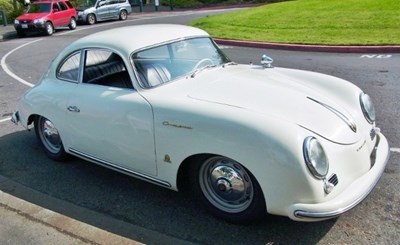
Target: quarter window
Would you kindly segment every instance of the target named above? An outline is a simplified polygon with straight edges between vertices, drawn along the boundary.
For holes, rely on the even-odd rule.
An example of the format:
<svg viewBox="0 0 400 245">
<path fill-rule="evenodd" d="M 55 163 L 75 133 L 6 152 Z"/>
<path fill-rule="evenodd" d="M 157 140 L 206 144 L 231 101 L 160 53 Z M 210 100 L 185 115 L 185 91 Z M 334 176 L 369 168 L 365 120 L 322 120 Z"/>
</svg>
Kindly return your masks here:
<svg viewBox="0 0 400 245">
<path fill-rule="evenodd" d="M 74 82 L 78 82 L 79 75 L 80 55 L 80 51 L 69 56 L 62 64 L 59 68 L 57 72 L 57 78 Z"/>
<path fill-rule="evenodd" d="M 98 85 L 114 87 L 123 88 L 133 88 L 131 80 L 128 72 L 124 63 L 122 59 L 119 55 L 112 52 L 108 50 L 100 49 L 91 49 L 86 51 L 84 66 L 83 71 L 83 78 L 82 82 L 86 84 L 94 84 Z"/>
</svg>

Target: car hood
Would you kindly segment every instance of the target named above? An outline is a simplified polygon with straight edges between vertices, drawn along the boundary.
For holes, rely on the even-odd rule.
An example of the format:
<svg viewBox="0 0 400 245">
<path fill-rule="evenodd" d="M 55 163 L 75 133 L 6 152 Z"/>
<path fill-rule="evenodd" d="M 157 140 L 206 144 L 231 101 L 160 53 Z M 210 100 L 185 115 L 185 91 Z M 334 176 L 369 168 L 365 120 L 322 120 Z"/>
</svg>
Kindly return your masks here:
<svg viewBox="0 0 400 245">
<path fill-rule="evenodd" d="M 286 75 L 285 70 L 276 68 L 270 69 L 265 69 L 254 66 L 253 68 L 247 69 L 221 69 L 216 73 L 212 71 L 197 76 L 193 79 L 201 79 L 201 85 L 190 92 L 188 96 L 193 99 L 235 107 L 252 111 L 258 114 L 270 116 L 296 124 L 333 142 L 344 144 L 352 144 L 358 140 L 357 134 L 351 129 L 351 125 L 355 126 L 354 121 L 350 113 L 331 96 L 329 91 L 321 92 L 321 88 L 315 86 L 305 80 Z"/>
<path fill-rule="evenodd" d="M 17 20 L 21 21 L 22 20 L 33 20 L 42 18 L 47 16 L 49 14 L 47 13 L 27 13 L 17 17 Z"/>
</svg>

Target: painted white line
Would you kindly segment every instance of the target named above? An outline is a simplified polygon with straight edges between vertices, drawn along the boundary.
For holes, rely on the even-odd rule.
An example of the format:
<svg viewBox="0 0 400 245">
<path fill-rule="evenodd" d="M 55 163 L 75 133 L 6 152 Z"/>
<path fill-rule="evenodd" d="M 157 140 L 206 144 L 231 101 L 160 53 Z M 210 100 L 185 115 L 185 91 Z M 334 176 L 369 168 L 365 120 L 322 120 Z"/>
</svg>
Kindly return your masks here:
<svg viewBox="0 0 400 245">
<path fill-rule="evenodd" d="M 400 148 L 390 148 L 390 150 L 391 152 L 400 153 Z"/>
<path fill-rule="evenodd" d="M 11 120 L 11 117 L 7 117 L 9 118 L 0 119 L 0 123 L 6 122 Z"/>
<path fill-rule="evenodd" d="M 17 50 L 31 44 L 42 40 L 43 39 L 38 39 L 33 41 L 32 41 L 22 45 L 10 51 L 5 55 L 2 58 L 0 63 L 3 70 L 10 76 L 21 83 L 30 87 L 32 87 L 35 85 L 33 84 L 32 84 L 19 77 L 11 71 L 8 67 L 6 63 L 6 58 L 11 54 Z"/>
</svg>

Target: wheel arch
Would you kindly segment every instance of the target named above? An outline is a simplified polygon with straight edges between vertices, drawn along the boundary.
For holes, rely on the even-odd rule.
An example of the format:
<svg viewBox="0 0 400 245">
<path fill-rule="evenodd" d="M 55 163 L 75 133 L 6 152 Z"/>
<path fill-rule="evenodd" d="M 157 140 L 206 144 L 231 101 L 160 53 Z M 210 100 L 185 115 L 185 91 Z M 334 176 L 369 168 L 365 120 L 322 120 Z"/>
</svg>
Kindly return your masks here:
<svg viewBox="0 0 400 245">
<path fill-rule="evenodd" d="M 177 179 L 176 177 L 177 183 L 177 189 L 180 191 L 188 191 L 190 188 L 190 171 L 192 171 L 194 166 L 200 162 L 201 160 L 206 159 L 209 157 L 216 156 L 216 154 L 204 153 L 199 153 L 187 157 L 187 158 L 183 160 L 178 169 L 177 174 Z"/>
</svg>

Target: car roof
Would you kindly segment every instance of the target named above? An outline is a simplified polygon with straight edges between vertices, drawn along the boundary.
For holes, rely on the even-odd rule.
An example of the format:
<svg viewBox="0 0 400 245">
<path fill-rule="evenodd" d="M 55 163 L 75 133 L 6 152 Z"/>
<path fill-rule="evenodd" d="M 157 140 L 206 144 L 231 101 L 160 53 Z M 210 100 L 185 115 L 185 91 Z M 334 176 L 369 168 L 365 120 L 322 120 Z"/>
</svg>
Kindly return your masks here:
<svg viewBox="0 0 400 245">
<path fill-rule="evenodd" d="M 181 39 L 195 37 L 208 37 L 209 35 L 204 31 L 197 28 L 182 25 L 164 24 L 149 24 L 145 25 L 139 25 L 117 28 L 104 31 L 89 35 L 78 40 L 71 44 L 67 49 L 71 52 L 78 49 L 86 47 L 111 48 L 125 54 L 129 54 L 134 51 L 159 44 Z"/>
</svg>

